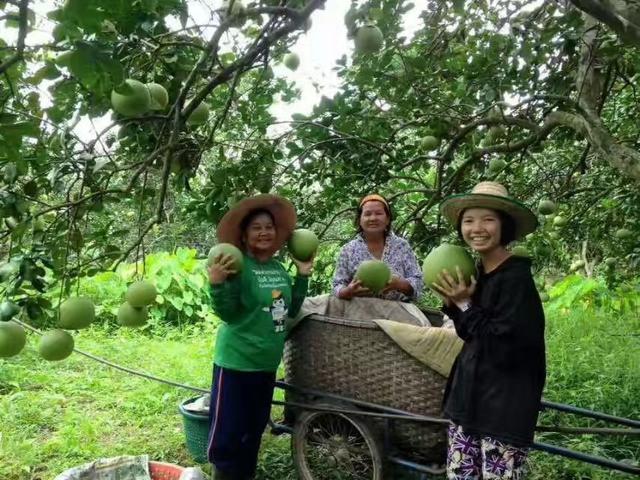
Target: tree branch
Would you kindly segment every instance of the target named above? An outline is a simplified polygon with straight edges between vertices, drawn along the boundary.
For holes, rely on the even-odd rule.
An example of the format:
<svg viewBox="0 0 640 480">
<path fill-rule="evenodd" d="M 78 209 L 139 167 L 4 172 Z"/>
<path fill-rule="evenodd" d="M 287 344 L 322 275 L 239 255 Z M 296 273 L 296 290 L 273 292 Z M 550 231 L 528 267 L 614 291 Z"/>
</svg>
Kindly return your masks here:
<svg viewBox="0 0 640 480">
<path fill-rule="evenodd" d="M 640 45 L 640 16 L 637 10 L 634 12 L 630 1 L 592 0 L 570 0 L 576 7 L 606 25 L 619 35 L 624 42 L 633 44 L 637 46 Z"/>
<path fill-rule="evenodd" d="M 29 0 L 20 0 L 19 7 L 19 29 L 16 47 L 16 53 L 0 65 L 0 75 L 9 69 L 9 68 L 22 59 L 25 46 L 25 41 L 27 33 L 28 15 L 28 6 Z"/>
</svg>

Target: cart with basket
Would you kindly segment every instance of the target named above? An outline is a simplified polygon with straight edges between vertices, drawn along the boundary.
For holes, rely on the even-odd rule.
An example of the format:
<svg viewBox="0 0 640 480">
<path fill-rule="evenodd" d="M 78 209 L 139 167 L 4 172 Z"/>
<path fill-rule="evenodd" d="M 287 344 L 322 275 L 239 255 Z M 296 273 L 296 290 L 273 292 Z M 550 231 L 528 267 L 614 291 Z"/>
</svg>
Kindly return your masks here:
<svg viewBox="0 0 640 480">
<path fill-rule="evenodd" d="M 440 417 L 446 377 L 430 368 L 402 348 L 373 321 L 365 318 L 354 319 L 315 313 L 307 316 L 293 328 L 286 344 L 284 358 L 286 381 L 277 383 L 286 393 L 286 402 L 273 402 L 285 406 L 285 422 L 271 425 L 274 432 L 291 432 L 294 463 L 301 480 L 356 479 L 378 480 L 397 477 L 387 472 L 395 465 L 425 474 L 430 478 L 444 474 L 447 420 Z M 640 467 L 577 452 L 552 445 L 536 442 L 533 448 L 640 476 Z M 634 428 L 619 429 L 621 434 L 640 434 L 640 421 L 615 417 L 570 406 L 543 402 L 544 407 L 616 423 Z M 442 324 L 441 313 L 430 310 L 427 314 L 431 323 Z M 615 429 L 601 429 L 613 434 Z"/>
</svg>

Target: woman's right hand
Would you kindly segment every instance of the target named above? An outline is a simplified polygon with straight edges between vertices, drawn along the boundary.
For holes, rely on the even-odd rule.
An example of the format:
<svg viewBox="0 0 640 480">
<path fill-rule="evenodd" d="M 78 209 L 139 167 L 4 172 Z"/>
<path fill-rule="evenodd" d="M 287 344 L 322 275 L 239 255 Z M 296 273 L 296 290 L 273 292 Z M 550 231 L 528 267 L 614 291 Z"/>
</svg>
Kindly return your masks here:
<svg viewBox="0 0 640 480">
<path fill-rule="evenodd" d="M 233 268 L 234 260 L 233 256 L 221 254 L 214 259 L 212 264 L 208 266 L 209 283 L 213 285 L 219 285 L 226 281 L 229 275 L 233 275 L 238 272 Z"/>
<path fill-rule="evenodd" d="M 371 290 L 363 286 L 360 280 L 353 279 L 350 284 L 343 288 L 339 292 L 339 298 L 349 300 L 356 296 L 363 296 L 372 294 Z"/>
</svg>

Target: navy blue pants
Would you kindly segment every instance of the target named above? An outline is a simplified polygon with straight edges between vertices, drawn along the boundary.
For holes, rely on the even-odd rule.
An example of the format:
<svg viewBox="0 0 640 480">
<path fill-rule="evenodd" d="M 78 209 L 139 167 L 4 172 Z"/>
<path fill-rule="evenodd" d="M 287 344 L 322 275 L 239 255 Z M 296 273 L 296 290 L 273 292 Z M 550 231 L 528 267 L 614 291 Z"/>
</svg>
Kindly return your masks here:
<svg viewBox="0 0 640 480">
<path fill-rule="evenodd" d="M 209 418 L 210 422 L 208 449 L 208 460 L 215 465 L 217 470 L 234 478 L 251 478 L 255 472 L 262 435 L 270 417 L 271 404 L 275 383 L 275 372 L 244 372 L 221 367 L 214 365 Z"/>
</svg>

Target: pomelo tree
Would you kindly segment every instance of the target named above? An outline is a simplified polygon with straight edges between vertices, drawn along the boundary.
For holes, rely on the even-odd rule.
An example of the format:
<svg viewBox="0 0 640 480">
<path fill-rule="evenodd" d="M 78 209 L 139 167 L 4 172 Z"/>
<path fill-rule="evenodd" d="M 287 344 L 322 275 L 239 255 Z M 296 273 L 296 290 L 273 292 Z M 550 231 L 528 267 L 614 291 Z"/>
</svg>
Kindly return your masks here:
<svg viewBox="0 0 640 480">
<path fill-rule="evenodd" d="M 341 89 L 331 98 L 321 97 L 312 112 L 294 115 L 290 122 L 277 124 L 269 109 L 276 102 L 296 99 L 297 85 L 273 73 L 308 26 L 307 19 L 325 3 L 321 0 L 257 1 L 239 3 L 214 1 L 206 17 L 194 14 L 195 5 L 183 0 L 116 2 L 69 0 L 46 11 L 29 0 L 11 0 L 0 4 L 3 32 L 0 42 L 0 198 L 2 263 L 0 270 L 5 295 L 35 321 L 58 305 L 42 293 L 56 287 L 70 294 L 72 281 L 132 260 L 159 246 L 197 241 L 205 255 L 211 246 L 213 226 L 240 197 L 260 192 L 276 192 L 291 198 L 297 206 L 301 224 L 310 228 L 323 240 L 316 270 L 323 276 L 315 288 L 327 289 L 336 246 L 352 236 L 356 198 L 376 190 L 393 202 L 395 231 L 409 238 L 422 259 L 436 244 L 456 237 L 436 208 L 447 194 L 469 190 L 479 180 L 503 181 L 514 195 L 536 209 L 542 199 L 555 203 L 554 215 L 540 216 L 542 228 L 524 243 L 538 265 L 566 272 L 577 255 L 585 262 L 584 273 L 596 273 L 608 257 L 618 277 L 632 276 L 640 263 L 638 214 L 640 170 L 637 87 L 640 78 L 637 27 L 632 2 L 431 1 L 419 6 L 405 0 L 354 1 L 342 22 L 354 50 L 335 62 Z M 151 86 L 150 107 L 121 113 L 113 111 L 111 94 L 128 94 L 125 79 L 161 86 L 166 92 Z M 409 34 L 402 29 L 405 15 L 421 16 L 420 28 Z M 364 48 L 355 48 L 359 32 L 374 32 Z M 43 42 L 34 42 L 38 28 L 52 33 Z M 566 218 L 566 225 L 554 226 L 554 216 Z M 614 234 L 621 229 L 628 230 L 621 239 Z"/>
</svg>

